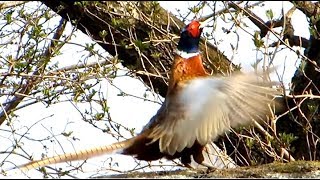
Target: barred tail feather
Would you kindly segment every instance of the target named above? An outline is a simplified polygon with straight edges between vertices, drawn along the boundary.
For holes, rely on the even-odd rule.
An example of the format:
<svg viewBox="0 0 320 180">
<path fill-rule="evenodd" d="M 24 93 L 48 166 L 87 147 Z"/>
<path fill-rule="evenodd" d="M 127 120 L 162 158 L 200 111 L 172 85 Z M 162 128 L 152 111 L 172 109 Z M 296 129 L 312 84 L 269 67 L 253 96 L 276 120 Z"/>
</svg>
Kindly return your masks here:
<svg viewBox="0 0 320 180">
<path fill-rule="evenodd" d="M 21 171 L 24 173 L 30 170 L 52 164 L 54 164 L 71 161 L 80 160 L 85 160 L 94 157 L 106 154 L 118 153 L 122 153 L 122 150 L 128 147 L 134 142 L 135 138 L 133 138 L 120 142 L 114 143 L 110 145 L 107 145 L 94 148 L 90 149 L 83 150 L 76 152 L 72 153 L 68 153 L 51 157 L 46 158 L 39 160 L 33 161 L 13 168 L 7 171 L 15 171 L 14 175 L 15 174 L 17 173 L 17 170 Z M 13 173 L 9 173 L 7 174 L 11 174 Z"/>
</svg>

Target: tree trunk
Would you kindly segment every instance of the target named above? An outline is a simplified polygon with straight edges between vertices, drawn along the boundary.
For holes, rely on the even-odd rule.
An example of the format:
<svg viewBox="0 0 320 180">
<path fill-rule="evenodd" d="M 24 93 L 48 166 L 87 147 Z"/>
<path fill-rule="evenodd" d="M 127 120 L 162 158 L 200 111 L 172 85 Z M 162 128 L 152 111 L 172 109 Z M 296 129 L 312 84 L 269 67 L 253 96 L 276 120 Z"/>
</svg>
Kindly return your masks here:
<svg viewBox="0 0 320 180">
<path fill-rule="evenodd" d="M 80 30 L 89 36 L 108 52 L 119 60 L 123 66 L 128 68 L 138 76 L 142 78 L 144 82 L 162 96 L 166 96 L 168 75 L 173 57 L 172 53 L 176 47 L 176 41 L 180 33 L 180 29 L 186 25 L 174 16 L 165 10 L 156 2 L 114 2 L 110 1 L 100 2 L 92 2 L 88 1 L 74 4 L 74 1 L 68 1 L 46 0 L 48 1 L 41 1 L 62 17 L 68 20 Z M 226 73 L 230 68 L 234 67 L 226 57 L 218 51 L 216 47 L 207 42 L 207 49 L 204 45 L 204 40 L 202 38 L 200 48 L 204 55 L 204 62 L 208 71 L 214 73 L 221 72 Z M 105 31 L 107 35 L 102 39 L 101 33 Z M 173 43 L 172 39 L 176 40 Z"/>
</svg>

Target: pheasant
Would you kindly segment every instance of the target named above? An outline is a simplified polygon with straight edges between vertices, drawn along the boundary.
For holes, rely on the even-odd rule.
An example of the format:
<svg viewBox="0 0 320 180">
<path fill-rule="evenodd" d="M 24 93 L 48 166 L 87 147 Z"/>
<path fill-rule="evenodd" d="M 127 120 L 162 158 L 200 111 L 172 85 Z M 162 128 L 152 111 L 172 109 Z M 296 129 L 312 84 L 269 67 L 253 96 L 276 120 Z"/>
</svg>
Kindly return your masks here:
<svg viewBox="0 0 320 180">
<path fill-rule="evenodd" d="M 144 127 L 142 131 L 134 137 L 120 142 L 87 150 L 45 158 L 41 160 L 33 161 L 15 168 L 24 172 L 31 169 L 58 163 L 76 160 L 84 160 L 92 157 L 110 153 L 116 153 L 126 155 L 131 155 L 140 160 L 151 161 L 165 158 L 170 160 L 179 158 L 186 167 L 190 167 L 191 157 L 199 164 L 203 164 L 203 152 L 206 145 L 219 136 L 230 130 L 233 127 L 248 124 L 252 119 L 265 116 L 269 111 L 268 105 L 279 92 L 274 89 L 261 84 L 257 75 L 251 74 L 234 74 L 228 77 L 221 77 L 209 75 L 204 68 L 199 47 L 199 41 L 205 23 L 193 19 L 186 27 L 182 29 L 180 39 L 175 53 L 174 60 L 171 70 L 168 89 L 164 102 L 157 112 Z M 208 167 L 208 163 L 203 165 Z"/>
</svg>

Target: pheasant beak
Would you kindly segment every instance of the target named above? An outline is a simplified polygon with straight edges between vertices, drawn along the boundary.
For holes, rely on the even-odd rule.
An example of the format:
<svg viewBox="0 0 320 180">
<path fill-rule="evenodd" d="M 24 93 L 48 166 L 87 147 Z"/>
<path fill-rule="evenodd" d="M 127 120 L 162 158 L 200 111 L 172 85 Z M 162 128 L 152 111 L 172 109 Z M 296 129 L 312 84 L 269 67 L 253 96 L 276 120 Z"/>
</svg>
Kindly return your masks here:
<svg viewBox="0 0 320 180">
<path fill-rule="evenodd" d="M 207 19 L 201 22 L 199 22 L 200 24 L 199 28 L 203 28 L 207 25 L 210 20 L 210 18 Z"/>
</svg>

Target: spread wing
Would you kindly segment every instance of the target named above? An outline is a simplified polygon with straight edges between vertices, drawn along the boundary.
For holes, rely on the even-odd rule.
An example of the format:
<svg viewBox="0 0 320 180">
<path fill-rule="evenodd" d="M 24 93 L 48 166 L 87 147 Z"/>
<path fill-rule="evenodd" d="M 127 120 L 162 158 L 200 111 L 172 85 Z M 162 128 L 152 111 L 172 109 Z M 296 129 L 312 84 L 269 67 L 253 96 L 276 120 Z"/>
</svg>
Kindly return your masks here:
<svg viewBox="0 0 320 180">
<path fill-rule="evenodd" d="M 178 94 L 169 100 L 166 99 L 165 104 L 160 113 L 158 111 L 159 119 L 149 136 L 155 141 L 159 139 L 160 152 L 166 152 L 172 155 L 176 152 L 180 152 L 186 147 L 191 147 L 196 139 L 200 144 L 204 145 L 230 129 L 232 127 L 236 127 L 241 124 L 245 124 L 258 117 L 265 117 L 265 114 L 269 112 L 269 105 L 274 96 L 281 93 L 271 88 L 262 86 L 256 75 L 252 74 L 238 74 L 230 77 L 218 78 L 211 77 L 197 78 L 189 81 L 183 84 Z"/>
</svg>

